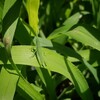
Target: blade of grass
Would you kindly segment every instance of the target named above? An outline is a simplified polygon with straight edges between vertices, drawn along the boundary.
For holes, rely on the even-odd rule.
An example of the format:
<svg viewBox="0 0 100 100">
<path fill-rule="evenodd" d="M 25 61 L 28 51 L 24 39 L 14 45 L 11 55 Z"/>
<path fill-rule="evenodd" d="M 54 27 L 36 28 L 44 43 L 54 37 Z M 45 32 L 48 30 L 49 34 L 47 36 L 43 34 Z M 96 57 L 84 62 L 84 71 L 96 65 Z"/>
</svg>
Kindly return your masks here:
<svg viewBox="0 0 100 100">
<path fill-rule="evenodd" d="M 11 1 L 5 0 L 5 2 L 3 12 L 3 19 L 2 17 L 3 21 L 2 26 L 3 28 L 2 33 L 4 34 L 13 22 L 19 17 L 21 5 L 22 4 L 22 0 L 9 0 Z"/>
<path fill-rule="evenodd" d="M 25 97 L 28 98 L 28 100 L 30 99 L 29 98 L 32 100 L 44 100 L 43 96 L 38 92 L 34 84 L 31 85 L 31 84 L 25 81 L 21 78 L 20 78 L 18 82 L 18 90 L 25 99 Z M 32 85 L 33 85 L 33 86 L 32 87 Z"/>
<path fill-rule="evenodd" d="M 90 71 L 92 73 L 98 84 L 100 83 L 100 81 L 98 77 L 97 72 L 95 68 L 92 67 L 94 66 L 92 66 L 84 59 L 82 59 L 84 64 L 85 64 L 85 65 Z"/>
<path fill-rule="evenodd" d="M 100 44 L 99 40 L 92 35 L 88 30 L 81 26 L 78 26 L 78 27 L 72 30 L 65 33 L 64 34 L 74 39 L 79 42 L 84 43 L 82 44 L 87 45 L 93 47 L 95 49 L 99 50 L 100 52 Z"/>
<path fill-rule="evenodd" d="M 75 14 L 66 20 L 63 24 L 65 26 L 62 26 L 59 28 L 55 30 L 49 35 L 48 39 L 52 39 L 60 35 L 59 34 L 59 33 L 63 33 L 68 31 L 71 27 L 78 23 L 78 22 L 82 16 L 82 14 L 78 13 Z"/>
<path fill-rule="evenodd" d="M 8 72 L 6 72 L 8 71 L 3 68 L 5 67 L 2 67 L 0 74 L 0 100 L 13 100 L 16 88 L 16 86 L 19 76 L 12 74 Z"/>
<path fill-rule="evenodd" d="M 81 72 L 75 67 L 77 66 L 75 66 L 71 63 L 68 61 L 66 61 L 66 58 L 65 60 L 67 67 L 72 79 L 75 86 L 76 90 L 79 94 L 82 99 L 83 100 L 89 100 L 89 99 L 93 100 L 93 98 L 92 94 L 91 94 L 87 83 Z M 87 90 L 86 88 L 87 86 Z"/>
<path fill-rule="evenodd" d="M 35 34 L 38 34 L 39 32 L 38 23 L 39 21 L 38 16 L 38 12 L 39 8 L 40 0 L 24 0 L 24 4 L 26 8 L 28 14 L 29 24 L 32 28 L 34 30 Z"/>
</svg>

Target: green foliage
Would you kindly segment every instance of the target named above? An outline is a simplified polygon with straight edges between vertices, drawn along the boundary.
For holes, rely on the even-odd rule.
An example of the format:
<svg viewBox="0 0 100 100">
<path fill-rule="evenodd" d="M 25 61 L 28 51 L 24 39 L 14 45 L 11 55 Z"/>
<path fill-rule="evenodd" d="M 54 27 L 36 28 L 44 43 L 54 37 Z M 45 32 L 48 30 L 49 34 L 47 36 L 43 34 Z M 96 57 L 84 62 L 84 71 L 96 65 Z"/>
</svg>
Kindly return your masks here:
<svg viewBox="0 0 100 100">
<path fill-rule="evenodd" d="M 4 0 L 0 0 L 0 100 L 99 100 L 100 98 L 100 67 L 99 69 L 100 63 L 99 64 L 100 57 L 100 38 L 99 32 L 100 34 L 100 7 L 99 0 L 46 0 Z"/>
<path fill-rule="evenodd" d="M 41 0 L 24 0 L 24 4 L 26 8 L 28 14 L 29 22 L 30 26 L 32 27 L 36 34 L 38 34 L 39 31 L 38 26 L 38 12 L 40 1 Z"/>
</svg>

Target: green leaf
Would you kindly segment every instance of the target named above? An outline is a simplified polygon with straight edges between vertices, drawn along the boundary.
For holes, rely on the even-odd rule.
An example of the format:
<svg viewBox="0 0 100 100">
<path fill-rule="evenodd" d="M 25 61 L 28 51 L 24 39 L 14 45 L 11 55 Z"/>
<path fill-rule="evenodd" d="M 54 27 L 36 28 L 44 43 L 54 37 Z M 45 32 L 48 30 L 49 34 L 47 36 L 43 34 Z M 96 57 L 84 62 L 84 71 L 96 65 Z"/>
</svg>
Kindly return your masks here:
<svg viewBox="0 0 100 100">
<path fill-rule="evenodd" d="M 63 24 L 64 25 L 68 25 L 69 28 L 68 29 L 72 28 L 71 27 L 79 22 L 80 18 L 82 18 L 82 14 L 78 12 L 79 13 L 76 13 L 70 17 L 66 20 L 65 21 Z"/>
<path fill-rule="evenodd" d="M 4 14 L 3 21 L 3 32 L 4 36 L 3 41 L 6 48 L 9 53 L 10 51 L 10 50 L 14 36 L 18 21 L 20 10 L 21 4 L 21 0 L 12 0 L 14 1 L 11 0 L 11 2 L 8 2 L 8 0 L 5 0 L 4 8 L 3 13 Z M 16 10 L 16 14 L 15 12 Z"/>
<path fill-rule="evenodd" d="M 16 30 L 15 35 L 15 37 L 21 45 L 27 45 L 31 44 L 31 40 L 32 41 L 31 37 L 23 24 L 22 21 L 19 20 Z M 24 37 L 24 38 L 21 37 L 25 36 Z"/>
<path fill-rule="evenodd" d="M 50 49 L 43 48 L 42 50 L 43 54 L 43 57 L 45 61 L 47 66 L 46 68 L 50 70 L 61 74 L 65 76 L 70 79 L 75 86 L 76 89 L 80 95 L 83 100 L 93 100 L 92 96 L 87 83 L 85 79 L 82 74 L 76 66 L 75 66 L 63 56 L 60 55 L 53 50 L 48 50 Z M 31 46 L 14 46 L 12 49 L 12 54 L 14 62 L 17 64 L 29 65 L 32 66 L 39 67 L 38 61 L 37 60 L 33 53 L 32 48 Z M 0 60 L 0 64 L 4 64 L 1 62 Z"/>
<path fill-rule="evenodd" d="M 68 37 L 67 36 L 63 34 L 64 35 L 59 35 L 59 36 L 53 39 L 53 42 L 59 43 L 60 44 L 65 45 L 65 44 L 68 39 Z"/>
<path fill-rule="evenodd" d="M 94 67 L 98 67 L 100 65 L 99 61 L 100 57 L 100 52 L 96 50 L 84 50 L 77 52 L 86 60 Z"/>
<path fill-rule="evenodd" d="M 81 26 L 79 26 L 74 29 L 65 33 L 64 34 L 74 39 L 79 42 L 84 43 L 82 44 L 87 45 L 93 47 L 95 49 L 99 50 L 100 52 L 100 44 L 99 40 L 95 37 L 85 28 Z"/>
<path fill-rule="evenodd" d="M 96 20 L 97 28 L 100 28 L 100 4 L 99 0 L 90 0 L 90 1 L 92 5 L 92 10 L 94 17 L 95 22 Z"/>
<path fill-rule="evenodd" d="M 97 74 L 98 74 L 96 69 L 94 67 L 93 69 L 93 65 L 92 67 L 84 58 L 83 61 L 83 62 L 93 75 L 99 85 L 100 82 Z"/>
<path fill-rule="evenodd" d="M 80 13 L 77 13 L 67 19 L 63 24 L 65 26 L 62 26 L 59 28 L 55 30 L 49 35 L 48 39 L 54 39 L 54 38 L 59 36 L 59 33 L 63 33 L 68 31 L 71 27 L 78 23 L 78 22 L 82 16 Z"/>
<path fill-rule="evenodd" d="M 39 41 L 41 47 L 53 47 L 53 45 L 51 41 L 45 38 L 42 38 L 38 37 L 38 41 Z M 35 45 L 36 43 L 36 36 L 33 41 L 34 43 Z"/>
<path fill-rule="evenodd" d="M 12 43 L 14 36 L 17 25 L 18 21 L 18 19 L 16 19 L 14 23 L 8 28 L 4 36 L 3 41 L 4 44 L 6 48 L 8 53 L 10 53 Z"/>
<path fill-rule="evenodd" d="M 56 100 L 56 95 L 54 83 L 54 80 L 52 79 L 50 70 L 48 68 L 44 68 L 46 69 L 39 67 L 41 68 L 36 67 L 36 69 L 38 73 L 46 88 L 49 95 L 48 94 L 48 99 L 52 100 Z M 46 65 L 46 67 L 47 67 L 47 66 Z"/>
<path fill-rule="evenodd" d="M 79 94 L 83 100 L 87 100 L 89 99 L 93 100 L 93 99 L 91 94 L 87 83 L 81 72 L 76 68 L 77 67 L 72 64 L 72 63 L 62 56 L 57 54 L 54 52 L 48 50 L 47 53 L 45 49 L 45 53 L 44 56 L 45 54 L 45 59 L 46 63 L 48 66 L 50 70 L 55 72 L 55 71 L 62 74 L 63 75 L 70 79 L 75 86 L 76 89 Z M 91 97 L 89 96 L 87 95 L 91 95 Z M 62 67 L 61 69 L 59 68 Z"/>
<path fill-rule="evenodd" d="M 94 62 L 92 61 L 98 61 L 96 60 L 100 58 L 96 58 L 99 57 L 96 55 L 99 55 L 99 51 L 98 53 L 95 49 L 95 51 L 91 51 L 91 54 L 88 53 L 90 53 L 89 50 L 81 50 L 78 52 L 74 51 L 74 50 L 64 46 L 59 45 L 61 44 L 54 43 L 54 45 L 53 43 L 54 47 L 58 53 L 59 52 L 61 54 L 65 55 L 68 59 L 70 61 L 75 62 L 79 61 L 78 62 L 80 61 L 84 63 L 84 64 L 93 75 L 97 82 L 98 83 L 99 83 L 99 79 L 98 78 L 96 69 L 90 64 L 85 60 L 87 60 L 92 63 Z M 88 59 L 91 58 L 93 59 Z"/>
<path fill-rule="evenodd" d="M 33 85 L 33 84 L 31 85 L 31 84 L 21 78 L 19 79 L 19 81 L 18 81 L 18 90 L 23 96 L 25 98 L 25 97 L 28 98 L 29 100 L 44 100 L 42 96 L 36 89 L 35 85 Z M 33 85 L 33 86 L 32 85 Z M 35 87 L 35 88 L 34 87 Z M 38 89 L 38 88 L 37 89 Z M 30 99 L 29 98 L 30 98 Z"/>
<path fill-rule="evenodd" d="M 12 74 L 8 72 L 6 72 L 8 71 L 3 68 L 5 67 L 2 67 L 0 74 L 0 100 L 13 100 L 16 88 L 16 86 L 18 79 L 19 76 Z"/>
<path fill-rule="evenodd" d="M 26 8 L 28 14 L 29 22 L 30 25 L 33 29 L 36 35 L 37 33 L 38 35 L 39 30 L 38 25 L 39 18 L 38 20 L 38 12 L 39 8 L 40 0 L 24 0 L 24 4 Z"/>
<path fill-rule="evenodd" d="M 3 12 L 3 22 L 2 26 L 3 28 L 2 33 L 4 34 L 13 22 L 19 17 L 21 5 L 22 4 L 22 0 L 8 0 L 10 1 L 6 0 L 5 0 Z"/>
<path fill-rule="evenodd" d="M 9 10 L 14 4 L 17 0 L 8 0 L 10 1 L 6 0 L 5 0 L 4 4 L 3 15 L 3 19 Z"/>
<path fill-rule="evenodd" d="M 3 4 L 1 0 L 0 2 L 0 23 L 1 23 L 3 11 Z"/>
<path fill-rule="evenodd" d="M 59 53 L 67 57 L 68 60 L 72 62 L 76 62 L 81 60 L 81 56 L 79 52 L 79 54 L 74 50 L 68 47 L 61 45 L 57 43 L 53 43 L 53 46 L 54 50 L 55 50 Z"/>
<path fill-rule="evenodd" d="M 89 100 L 89 99 L 93 100 L 92 94 L 91 94 L 87 83 L 81 72 L 75 67 L 77 66 L 75 66 L 71 63 L 67 61 L 66 60 L 66 64 L 72 79 L 74 83 L 76 89 L 79 94 L 83 100 Z"/>
</svg>

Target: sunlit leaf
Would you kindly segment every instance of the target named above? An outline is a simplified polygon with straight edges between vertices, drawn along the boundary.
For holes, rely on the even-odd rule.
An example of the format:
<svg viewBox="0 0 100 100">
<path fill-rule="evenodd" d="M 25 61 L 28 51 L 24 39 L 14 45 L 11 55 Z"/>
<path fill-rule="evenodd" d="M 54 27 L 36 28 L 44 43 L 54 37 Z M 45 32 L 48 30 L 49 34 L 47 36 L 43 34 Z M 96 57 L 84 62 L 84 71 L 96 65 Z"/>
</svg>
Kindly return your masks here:
<svg viewBox="0 0 100 100">
<path fill-rule="evenodd" d="M 43 49 L 43 54 L 44 54 L 43 56 L 47 66 L 46 69 L 48 69 L 55 72 L 59 73 L 65 76 L 70 79 L 75 86 L 76 89 L 80 95 L 83 100 L 87 100 L 90 99 L 92 100 L 92 96 L 89 89 L 88 85 L 85 79 L 80 71 L 70 62 L 66 59 L 67 58 L 58 54 L 53 50 L 54 51 L 47 49 Z M 34 55 L 34 52 L 32 52 L 32 47 L 30 46 L 16 46 L 12 48 L 12 53 L 14 62 L 17 64 L 29 65 L 39 67 L 38 62 Z M 91 95 L 91 96 L 89 96 L 87 95 Z M 19 51 L 20 49 L 20 53 Z"/>
<path fill-rule="evenodd" d="M 13 100 L 16 88 L 16 86 L 18 79 L 19 76 L 15 75 L 11 73 L 7 72 L 8 71 L 4 69 L 6 68 L 2 67 L 2 69 L 0 73 L 0 100 Z"/>
<path fill-rule="evenodd" d="M 36 88 L 39 89 L 36 87 L 35 87 L 34 83 L 33 86 L 29 83 L 21 78 L 20 78 L 18 82 L 18 87 L 19 93 L 20 93 L 24 96 L 25 95 L 24 99 L 25 98 L 27 98 L 31 100 L 44 100 L 43 97 L 39 92 L 39 91 L 36 90 Z"/>
<path fill-rule="evenodd" d="M 39 30 L 38 25 L 39 20 L 38 17 L 38 12 L 40 1 L 41 0 L 24 0 L 24 4 L 28 13 L 29 23 L 31 27 L 32 27 L 35 32 L 35 34 L 38 34 Z"/>
<path fill-rule="evenodd" d="M 66 20 L 63 24 L 64 25 L 59 28 L 53 31 L 48 38 L 51 39 L 55 38 L 55 37 L 59 36 L 59 33 L 63 33 L 68 31 L 71 27 L 78 23 L 78 22 L 82 16 L 80 13 L 77 13 L 75 14 Z"/>
<path fill-rule="evenodd" d="M 84 44 L 85 45 L 87 45 L 93 47 L 95 49 L 99 50 L 100 52 L 100 44 L 99 40 L 92 35 L 88 30 L 81 26 L 78 26 L 78 27 L 70 31 L 65 33 L 66 35 L 76 40 L 77 41 L 78 41 Z"/>
</svg>

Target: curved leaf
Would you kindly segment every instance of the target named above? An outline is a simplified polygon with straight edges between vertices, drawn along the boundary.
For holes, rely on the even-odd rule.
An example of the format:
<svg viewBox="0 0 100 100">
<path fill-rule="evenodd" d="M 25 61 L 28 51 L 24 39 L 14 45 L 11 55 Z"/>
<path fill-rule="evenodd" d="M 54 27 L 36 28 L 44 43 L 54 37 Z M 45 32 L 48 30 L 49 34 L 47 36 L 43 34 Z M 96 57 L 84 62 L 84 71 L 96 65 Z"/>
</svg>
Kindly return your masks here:
<svg viewBox="0 0 100 100">
<path fill-rule="evenodd" d="M 68 31 L 71 27 L 77 24 L 82 16 L 82 14 L 81 13 L 77 13 L 73 15 L 66 20 L 63 24 L 65 26 L 60 26 L 62 27 L 58 28 L 51 33 L 48 38 L 49 39 L 53 39 L 58 36 L 59 36 L 59 33 L 63 33 Z"/>
<path fill-rule="evenodd" d="M 44 48 L 43 50 L 42 48 L 43 54 L 43 56 L 47 66 L 46 68 L 50 70 L 61 74 L 65 76 L 70 79 L 75 86 L 76 89 L 80 95 L 83 100 L 93 100 L 92 97 L 92 96 L 87 83 L 81 72 L 76 68 L 78 67 L 76 67 L 63 56 L 60 55 L 53 50 L 51 50 Z M 12 49 L 12 54 L 14 62 L 17 64 L 29 65 L 32 66 L 39 67 L 38 61 L 37 61 L 35 56 L 32 50 L 33 47 L 31 46 L 14 46 Z M 1 62 L 0 60 L 0 64 L 4 64 Z"/>
<path fill-rule="evenodd" d="M 20 93 L 23 94 L 24 93 L 25 96 L 24 98 L 28 98 L 28 100 L 44 100 L 44 98 L 42 96 L 36 89 L 37 87 L 36 88 L 34 84 L 31 85 L 31 84 L 25 81 L 22 78 L 19 79 L 19 81 L 18 81 L 18 89 Z M 28 97 L 27 96 L 28 95 Z M 32 85 L 33 85 L 33 86 Z M 30 98 L 30 99 L 29 99 Z"/>
<path fill-rule="evenodd" d="M 91 34 L 88 30 L 81 26 L 78 26 L 78 27 L 72 30 L 65 33 L 64 34 L 68 36 L 69 36 L 77 41 L 78 41 L 84 44 L 85 45 L 87 45 L 93 47 L 95 49 L 99 50 L 100 52 L 100 41 Z"/>
</svg>

